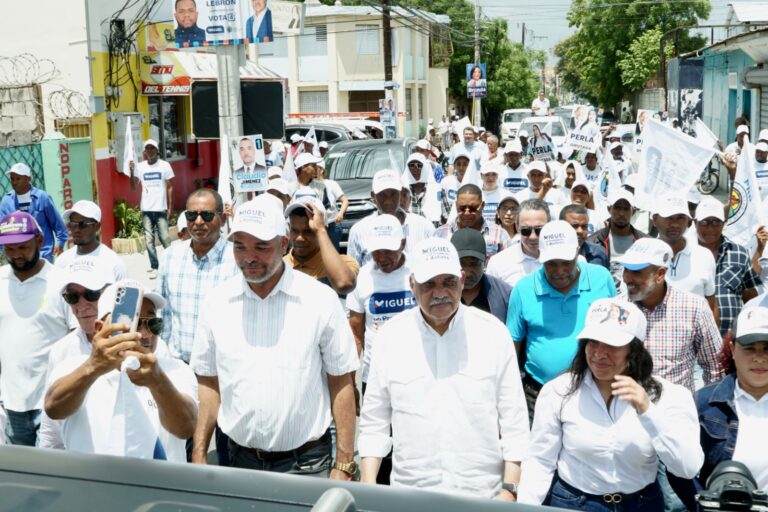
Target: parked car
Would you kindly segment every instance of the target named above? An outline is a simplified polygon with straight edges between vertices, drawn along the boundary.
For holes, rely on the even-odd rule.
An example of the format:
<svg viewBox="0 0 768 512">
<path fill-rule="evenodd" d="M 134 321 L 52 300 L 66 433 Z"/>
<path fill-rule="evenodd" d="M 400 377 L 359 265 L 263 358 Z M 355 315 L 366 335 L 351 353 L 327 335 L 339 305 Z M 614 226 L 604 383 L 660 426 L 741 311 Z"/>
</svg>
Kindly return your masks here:
<svg viewBox="0 0 768 512">
<path fill-rule="evenodd" d="M 533 126 L 536 125 L 542 130 L 550 123 L 552 124 L 551 136 L 553 144 L 553 150 L 558 151 L 562 149 L 570 131 L 566 126 L 563 120 L 560 116 L 555 115 L 553 116 L 535 116 L 525 118 L 518 129 L 527 131 L 531 139 L 534 135 Z"/>
<path fill-rule="evenodd" d="M 345 249 L 351 227 L 358 221 L 374 212 L 376 208 L 371 199 L 371 185 L 374 174 L 379 170 L 390 169 L 395 165 L 398 172 L 402 172 L 407 156 L 411 153 L 416 142 L 413 138 L 383 140 L 383 139 L 340 142 L 331 148 L 325 158 L 326 177 L 338 182 L 350 204 L 342 225 L 342 233 L 341 246 Z"/>
<path fill-rule="evenodd" d="M 308 133 L 311 127 L 314 126 L 316 135 L 318 142 L 326 141 L 329 145 L 329 148 L 338 143 L 343 141 L 352 140 L 344 126 L 328 124 L 294 124 L 292 125 L 287 125 L 285 129 L 285 140 L 289 140 L 294 133 L 304 136 Z"/>
<path fill-rule="evenodd" d="M 499 131 L 500 143 L 503 144 L 516 137 L 520 124 L 525 118 L 530 116 L 531 112 L 531 108 L 522 108 L 518 109 L 510 109 L 503 111 L 501 123 L 499 127 Z"/>
</svg>

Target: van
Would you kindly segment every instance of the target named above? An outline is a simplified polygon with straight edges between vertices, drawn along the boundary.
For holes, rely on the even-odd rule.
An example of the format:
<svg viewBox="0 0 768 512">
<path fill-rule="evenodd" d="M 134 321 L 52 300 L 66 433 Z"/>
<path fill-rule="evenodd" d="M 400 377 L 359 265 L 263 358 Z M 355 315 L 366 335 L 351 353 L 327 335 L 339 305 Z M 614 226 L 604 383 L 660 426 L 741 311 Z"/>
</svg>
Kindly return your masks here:
<svg viewBox="0 0 768 512">
<path fill-rule="evenodd" d="M 515 138 L 521 123 L 525 118 L 532 115 L 532 110 L 529 108 L 520 108 L 516 109 L 510 109 L 503 111 L 502 116 L 501 123 L 499 127 L 499 132 L 500 144 L 503 146 L 507 142 Z"/>
</svg>

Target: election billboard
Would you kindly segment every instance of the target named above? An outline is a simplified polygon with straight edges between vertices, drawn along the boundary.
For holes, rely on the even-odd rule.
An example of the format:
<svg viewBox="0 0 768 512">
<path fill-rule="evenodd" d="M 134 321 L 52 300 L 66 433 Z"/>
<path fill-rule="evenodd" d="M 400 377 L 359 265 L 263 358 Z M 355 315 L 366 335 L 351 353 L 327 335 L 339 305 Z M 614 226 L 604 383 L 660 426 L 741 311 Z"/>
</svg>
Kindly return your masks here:
<svg viewBox="0 0 768 512">
<path fill-rule="evenodd" d="M 262 135 L 258 135 L 238 136 L 232 138 L 230 145 L 232 166 L 234 170 L 232 174 L 235 193 L 262 191 L 266 189 L 268 179 Z"/>
<path fill-rule="evenodd" d="M 482 98 L 487 96 L 487 84 L 486 65 L 482 63 L 471 63 L 466 65 L 467 94 L 467 98 Z"/>
</svg>

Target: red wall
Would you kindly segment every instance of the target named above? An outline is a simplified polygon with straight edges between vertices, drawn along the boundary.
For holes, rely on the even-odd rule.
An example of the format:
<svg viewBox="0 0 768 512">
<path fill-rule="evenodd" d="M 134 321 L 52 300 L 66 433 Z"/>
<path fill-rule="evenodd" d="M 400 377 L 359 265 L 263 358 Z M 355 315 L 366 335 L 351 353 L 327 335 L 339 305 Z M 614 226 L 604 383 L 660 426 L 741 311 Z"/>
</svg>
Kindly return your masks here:
<svg viewBox="0 0 768 512">
<path fill-rule="evenodd" d="M 175 175 L 173 182 L 173 198 L 174 212 L 178 212 L 184 209 L 187 196 L 197 188 L 196 181 L 218 176 L 219 160 L 220 155 L 218 141 L 204 141 L 188 144 L 188 158 L 170 162 Z M 97 187 L 97 201 L 102 211 L 102 241 L 110 247 L 116 232 L 116 224 L 112 210 L 117 200 L 126 200 L 130 206 L 138 206 L 141 193 L 141 187 L 138 183 L 135 191 L 131 191 L 128 177 L 118 172 L 115 157 L 96 161 Z"/>
</svg>

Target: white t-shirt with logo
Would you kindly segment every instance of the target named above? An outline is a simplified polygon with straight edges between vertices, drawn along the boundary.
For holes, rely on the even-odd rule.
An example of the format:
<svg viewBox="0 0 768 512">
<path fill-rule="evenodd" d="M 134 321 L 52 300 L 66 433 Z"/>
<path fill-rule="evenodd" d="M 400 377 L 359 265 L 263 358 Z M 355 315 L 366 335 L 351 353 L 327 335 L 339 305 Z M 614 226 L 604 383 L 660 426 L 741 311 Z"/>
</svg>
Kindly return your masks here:
<svg viewBox="0 0 768 512">
<path fill-rule="evenodd" d="M 527 178 L 528 170 L 528 166 L 521 161 L 520 165 L 515 170 L 510 165 L 505 166 L 506 172 L 506 176 L 499 176 L 500 183 L 504 188 L 514 194 L 523 190 L 529 188 L 529 182 Z"/>
<path fill-rule="evenodd" d="M 764 201 L 768 200 L 768 162 L 763 163 L 753 160 L 752 165 L 754 170 L 757 183 L 760 190 L 762 200 Z"/>
<path fill-rule="evenodd" d="M 715 295 L 716 263 L 713 254 L 706 248 L 686 242 L 686 247 L 671 259 L 667 269 L 666 276 L 666 281 L 679 289 L 704 297 Z"/>
<path fill-rule="evenodd" d="M 136 175 L 142 184 L 142 192 L 140 205 L 141 211 L 152 212 L 160 212 L 168 210 L 166 181 L 174 178 L 174 173 L 169 163 L 163 160 L 159 159 L 152 166 L 146 161 L 139 162 L 136 168 Z"/>
<path fill-rule="evenodd" d="M 511 193 L 505 189 L 498 186 L 495 190 L 490 191 L 482 190 L 483 202 L 484 200 L 483 216 L 489 224 L 495 224 L 496 212 L 498 206 L 502 200 L 509 197 L 513 197 Z"/>
<path fill-rule="evenodd" d="M 444 177 L 440 184 L 442 189 L 442 193 L 446 195 L 448 202 L 452 206 L 456 199 L 458 188 L 460 187 L 460 183 L 457 178 L 455 174 L 453 174 Z"/>
<path fill-rule="evenodd" d="M 387 274 L 378 269 L 373 261 L 369 261 L 360 269 L 355 290 L 347 296 L 346 305 L 350 311 L 365 315 L 365 327 L 362 381 L 367 382 L 372 350 L 377 332 L 385 322 L 402 311 L 416 307 L 416 301 L 411 291 L 409 280 L 411 271 L 406 261 L 399 269 Z"/>
<path fill-rule="evenodd" d="M 55 259 L 55 265 L 68 273 L 72 272 L 80 266 L 87 266 L 95 268 L 110 280 L 111 283 L 117 282 L 128 277 L 127 268 L 124 261 L 112 250 L 103 244 L 99 244 L 95 250 L 87 254 L 77 254 L 77 247 L 73 247 L 67 250 Z"/>
</svg>

